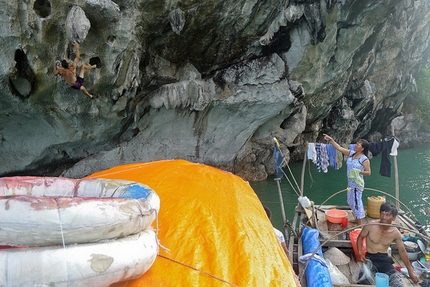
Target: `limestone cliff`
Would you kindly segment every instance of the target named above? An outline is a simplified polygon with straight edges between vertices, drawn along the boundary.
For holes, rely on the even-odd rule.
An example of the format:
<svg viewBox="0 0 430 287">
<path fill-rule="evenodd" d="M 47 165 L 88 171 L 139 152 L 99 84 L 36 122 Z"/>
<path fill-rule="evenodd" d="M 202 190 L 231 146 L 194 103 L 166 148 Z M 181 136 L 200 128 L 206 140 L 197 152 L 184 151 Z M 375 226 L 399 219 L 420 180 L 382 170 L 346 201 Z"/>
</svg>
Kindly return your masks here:
<svg viewBox="0 0 430 287">
<path fill-rule="evenodd" d="M 278 137 L 286 156 L 295 159 L 302 157 L 305 142 L 321 139 L 322 132 L 328 132 L 344 143 L 360 137 L 368 138 L 386 134 L 391 121 L 401 115 L 403 100 L 416 88 L 413 74 L 422 60 L 426 58 L 430 33 L 430 5 L 427 0 L 357 1 L 309 0 L 258 1 L 250 0 L 167 1 L 93 0 L 60 1 L 38 0 L 0 0 L 0 45 L 2 49 L 0 69 L 0 175 L 53 173 L 71 177 L 81 177 L 98 170 L 124 163 L 178 158 L 213 165 L 235 173 L 249 180 L 261 180 L 273 172 L 273 137 Z M 81 64 L 96 56 L 101 58 L 103 67 L 85 72 L 85 86 L 96 98 L 90 99 L 81 92 L 71 89 L 60 76 L 52 76 L 55 60 L 75 58 L 74 41 L 80 42 Z M 397 120 L 397 126 L 405 127 L 403 116 Z"/>
</svg>

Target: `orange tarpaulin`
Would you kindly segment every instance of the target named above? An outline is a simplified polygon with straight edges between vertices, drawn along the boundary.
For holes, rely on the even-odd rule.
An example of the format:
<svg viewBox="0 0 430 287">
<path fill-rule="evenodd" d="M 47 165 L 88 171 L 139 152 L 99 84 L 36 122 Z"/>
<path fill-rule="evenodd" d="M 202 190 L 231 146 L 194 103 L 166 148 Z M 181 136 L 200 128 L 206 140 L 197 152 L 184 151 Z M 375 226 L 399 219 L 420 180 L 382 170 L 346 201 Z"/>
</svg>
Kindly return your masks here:
<svg viewBox="0 0 430 287">
<path fill-rule="evenodd" d="M 161 245 L 169 249 L 169 252 L 161 248 L 154 264 L 147 273 L 136 280 L 114 284 L 117 286 L 263 286 L 296 286 L 294 272 L 277 239 L 260 201 L 248 183 L 235 175 L 203 164 L 197 164 L 182 160 L 167 160 L 155 162 L 132 164 L 120 166 L 91 175 L 90 177 L 131 180 L 146 184 L 156 191 L 162 201 L 158 221 L 158 237 Z"/>
</svg>

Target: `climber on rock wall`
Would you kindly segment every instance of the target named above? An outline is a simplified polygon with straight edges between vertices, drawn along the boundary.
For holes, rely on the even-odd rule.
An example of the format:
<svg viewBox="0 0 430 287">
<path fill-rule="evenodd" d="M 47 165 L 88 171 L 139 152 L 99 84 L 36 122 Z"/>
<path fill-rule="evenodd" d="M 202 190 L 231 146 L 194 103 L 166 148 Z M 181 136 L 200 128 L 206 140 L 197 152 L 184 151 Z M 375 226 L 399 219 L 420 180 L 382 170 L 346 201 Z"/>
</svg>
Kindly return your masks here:
<svg viewBox="0 0 430 287">
<path fill-rule="evenodd" d="M 61 63 L 58 59 L 54 65 L 54 76 L 61 75 L 67 83 L 71 85 L 71 88 L 82 91 L 91 98 L 93 98 L 93 94 L 92 96 L 83 85 L 84 81 L 84 75 L 85 71 L 101 67 L 101 62 L 99 61 L 96 63 L 90 61 L 90 65 L 82 64 L 79 70 L 79 74 L 80 75 L 76 76 L 76 71 L 77 67 L 80 57 L 79 44 L 76 42 L 74 42 L 75 50 L 75 54 L 76 52 L 75 58 L 73 62 L 69 62 L 68 60 L 62 60 Z"/>
</svg>

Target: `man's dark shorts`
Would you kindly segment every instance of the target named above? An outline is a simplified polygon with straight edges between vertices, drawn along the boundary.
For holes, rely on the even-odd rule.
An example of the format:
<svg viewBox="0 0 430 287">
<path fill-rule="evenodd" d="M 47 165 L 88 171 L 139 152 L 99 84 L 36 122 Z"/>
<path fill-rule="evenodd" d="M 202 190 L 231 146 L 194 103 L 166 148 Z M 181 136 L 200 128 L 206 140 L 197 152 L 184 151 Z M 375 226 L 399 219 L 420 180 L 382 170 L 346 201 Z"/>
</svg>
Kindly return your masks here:
<svg viewBox="0 0 430 287">
<path fill-rule="evenodd" d="M 82 85 L 83 85 L 84 81 L 84 79 L 78 76 L 76 81 L 74 85 L 70 87 L 77 90 L 80 90 Z"/>
<path fill-rule="evenodd" d="M 379 272 L 387 274 L 390 277 L 389 286 L 403 286 L 402 280 L 399 272 L 397 272 L 393 265 L 394 262 L 391 256 L 386 253 L 378 253 L 374 254 L 370 253 L 366 253 L 366 258 L 370 260 L 373 266 L 371 271 L 373 275 L 372 276 L 372 281 L 365 277 L 363 273 L 363 266 L 360 272 L 359 277 L 360 279 L 358 284 L 374 284 L 373 280 L 374 280 L 375 273 Z"/>
<path fill-rule="evenodd" d="M 390 274 L 389 275 L 396 272 L 395 268 L 393 266 L 394 261 L 393 260 L 387 253 L 378 253 L 374 254 L 370 253 L 366 253 L 366 258 L 370 259 L 372 263 L 375 270 L 375 271 L 383 273 Z"/>
</svg>

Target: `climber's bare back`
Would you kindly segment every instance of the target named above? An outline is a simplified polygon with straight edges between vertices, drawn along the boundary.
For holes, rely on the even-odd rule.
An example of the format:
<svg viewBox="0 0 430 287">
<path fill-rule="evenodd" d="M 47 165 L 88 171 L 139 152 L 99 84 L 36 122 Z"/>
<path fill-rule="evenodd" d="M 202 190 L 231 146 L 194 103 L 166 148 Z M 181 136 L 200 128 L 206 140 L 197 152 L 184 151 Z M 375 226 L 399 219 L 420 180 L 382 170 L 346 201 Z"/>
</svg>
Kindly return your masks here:
<svg viewBox="0 0 430 287">
<path fill-rule="evenodd" d="M 76 76 L 76 67 L 75 63 L 73 63 L 67 68 L 61 67 L 61 66 L 57 68 L 58 73 L 59 73 L 70 86 L 74 85 L 77 79 Z"/>
</svg>

